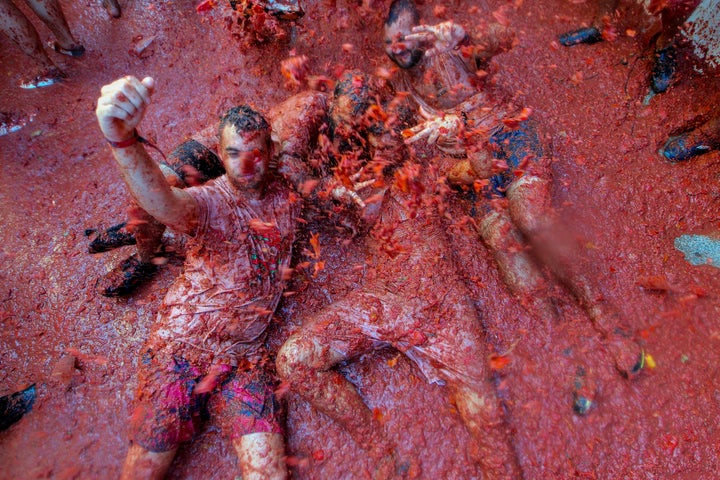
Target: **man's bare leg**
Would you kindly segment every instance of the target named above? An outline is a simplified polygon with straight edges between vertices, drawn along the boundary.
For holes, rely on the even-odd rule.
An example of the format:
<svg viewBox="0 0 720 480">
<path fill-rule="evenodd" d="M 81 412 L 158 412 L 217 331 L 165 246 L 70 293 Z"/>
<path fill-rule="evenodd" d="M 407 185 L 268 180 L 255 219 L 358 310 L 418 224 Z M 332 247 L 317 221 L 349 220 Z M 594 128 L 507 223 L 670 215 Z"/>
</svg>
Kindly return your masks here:
<svg viewBox="0 0 720 480">
<path fill-rule="evenodd" d="M 171 450 L 166 452 L 152 452 L 137 444 L 132 444 L 127 454 L 121 475 L 120 480 L 137 480 L 141 479 L 154 480 L 159 480 L 164 478 L 177 452 L 177 448 Z"/>
<path fill-rule="evenodd" d="M 476 441 L 476 447 L 480 453 L 479 463 L 483 466 L 483 478 L 503 478 L 512 479 L 521 478 L 520 469 L 515 460 L 516 456 L 511 441 L 510 432 L 499 423 L 503 417 L 497 397 L 492 393 L 482 394 L 479 390 L 457 382 L 449 382 L 448 385 L 454 395 L 455 403 L 468 431 Z"/>
<path fill-rule="evenodd" d="M 359 348 L 350 353 L 343 353 L 331 348 L 329 340 L 306 330 L 292 335 L 283 345 L 277 355 L 277 372 L 281 379 L 290 383 L 292 389 L 320 411 L 327 415 L 342 426 L 362 448 L 369 452 L 370 456 L 378 462 L 378 475 L 384 476 L 383 472 L 392 475 L 393 463 L 391 456 L 392 450 L 382 428 L 353 385 L 342 374 L 332 369 L 339 363 L 362 353 Z M 361 340 L 360 345 L 369 344 Z"/>
<path fill-rule="evenodd" d="M 133 202 L 128 212 L 128 223 L 118 233 L 133 238 L 136 244 L 137 252 L 124 260 L 98 281 L 97 290 L 102 296 L 113 297 L 126 295 L 130 293 L 153 276 L 157 270 L 156 258 L 162 246 L 162 238 L 166 227 Z M 90 244 L 90 251 L 93 252 L 93 244 L 101 243 L 108 238 L 109 230 L 104 232 Z"/>
<path fill-rule="evenodd" d="M 617 368 L 623 375 L 628 376 L 638 373 L 643 361 L 643 355 L 641 347 L 629 338 L 630 334 L 629 328 L 622 320 L 614 305 L 606 300 L 593 280 L 587 276 L 587 271 L 581 253 L 573 242 L 569 241 L 570 235 L 562 232 L 562 224 L 555 219 L 554 211 L 549 204 L 550 194 L 550 181 L 538 176 L 526 175 L 511 184 L 507 191 L 510 215 L 514 223 L 533 247 L 533 251 L 543 263 L 549 266 L 553 273 L 573 294 L 586 311 L 597 331 L 605 337 Z"/>
<path fill-rule="evenodd" d="M 80 43 L 76 41 L 71 32 L 58 0 L 26 0 L 27 3 L 38 16 L 48 27 L 56 37 L 58 46 L 67 51 L 79 52 L 77 54 L 73 53 L 73 57 L 81 55 L 84 49 Z"/>
<path fill-rule="evenodd" d="M 557 310 L 544 293 L 547 283 L 531 255 L 527 252 L 522 238 L 506 212 L 494 211 L 485 216 L 481 221 L 479 231 L 482 241 L 492 253 L 504 282 L 513 294 L 517 295 L 525 305 L 530 307 L 545 323 L 550 324 L 558 318 Z"/>
<path fill-rule="evenodd" d="M 20 47 L 24 54 L 32 58 L 39 66 L 38 70 L 26 80 L 21 81 L 21 85 L 30 85 L 43 86 L 51 84 L 66 76 L 50 59 L 43 48 L 42 43 L 34 27 L 21 11 L 9 0 L 0 0 L 0 32 L 4 33 L 7 37 Z"/>
<path fill-rule="evenodd" d="M 132 207 L 129 210 L 129 215 L 128 230 L 135 236 L 138 256 L 142 263 L 152 263 L 159 251 L 162 244 L 162 237 L 167 227 L 138 206 L 133 203 Z"/>
<path fill-rule="evenodd" d="M 272 433 L 253 433 L 232 441 L 239 460 L 243 480 L 281 480 L 287 478 L 287 469 L 285 460 L 284 440 L 282 434 Z"/>
</svg>

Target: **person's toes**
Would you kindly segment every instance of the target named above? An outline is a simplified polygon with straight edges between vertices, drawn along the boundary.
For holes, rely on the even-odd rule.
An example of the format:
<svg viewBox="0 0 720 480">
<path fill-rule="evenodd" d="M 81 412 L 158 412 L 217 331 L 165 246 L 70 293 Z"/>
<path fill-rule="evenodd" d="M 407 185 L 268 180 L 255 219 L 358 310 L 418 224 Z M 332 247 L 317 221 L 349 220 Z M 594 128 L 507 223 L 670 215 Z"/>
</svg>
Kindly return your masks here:
<svg viewBox="0 0 720 480">
<path fill-rule="evenodd" d="M 645 365 L 645 355 L 643 350 L 637 343 L 630 339 L 619 335 L 614 335 L 609 338 L 608 347 L 613 358 L 617 369 L 623 376 L 629 379 L 633 378 L 638 375 Z"/>
</svg>

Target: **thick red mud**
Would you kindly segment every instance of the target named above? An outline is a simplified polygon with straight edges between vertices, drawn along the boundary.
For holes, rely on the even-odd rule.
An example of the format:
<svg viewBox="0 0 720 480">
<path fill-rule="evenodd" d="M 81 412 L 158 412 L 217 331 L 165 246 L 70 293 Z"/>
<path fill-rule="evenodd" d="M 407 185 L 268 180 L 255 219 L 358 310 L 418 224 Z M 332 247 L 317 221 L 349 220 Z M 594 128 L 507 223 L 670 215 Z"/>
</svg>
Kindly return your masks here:
<svg viewBox="0 0 720 480">
<path fill-rule="evenodd" d="M 604 341 L 572 297 L 555 281 L 547 287 L 561 314 L 558 322 L 546 325 L 504 287 L 491 257 L 473 233 L 451 228 L 452 246 L 469 281 L 490 349 L 496 353 L 496 388 L 505 408 L 524 478 L 714 478 L 720 469 L 719 274 L 712 266 L 690 266 L 672 244 L 683 233 L 711 233 L 720 229 L 720 157 L 715 152 L 676 166 L 662 161 L 656 152 L 669 133 L 712 111 L 720 100 L 720 81 L 711 73 L 700 76 L 691 61 L 682 61 L 679 83 L 644 106 L 655 25 L 634 6 L 623 2 L 615 41 L 564 49 L 556 43 L 557 35 L 592 19 L 594 3 L 563 0 L 492 2 L 478 0 L 433 4 L 426 0 L 420 8 L 429 24 L 451 17 L 470 28 L 494 11 L 518 31 L 519 45 L 492 61 L 496 81 L 532 110 L 553 163 L 553 200 L 585 247 L 591 273 L 607 298 L 615 303 L 652 361 L 635 380 L 618 375 Z M 111 21 L 98 1 L 62 2 L 72 30 L 88 51 L 80 60 L 49 53 L 70 75 L 63 84 L 33 91 L 19 90 L 14 82 L 33 67 L 6 39 L 1 42 L 0 110 L 34 119 L 20 131 L 0 137 L 0 161 L 2 166 L 0 256 L 0 395 L 36 382 L 39 393 L 33 411 L 0 436 L 0 478 L 116 478 L 127 448 L 127 418 L 136 383 L 136 357 L 166 289 L 180 269 L 181 259 L 173 259 L 157 279 L 127 300 L 98 297 L 94 282 L 132 251 L 88 255 L 85 228 L 110 225 L 124 218 L 127 193 L 94 119 L 94 105 L 102 85 L 124 74 L 153 75 L 159 87 L 140 131 L 167 152 L 186 137 L 213 123 L 228 106 L 247 101 L 264 111 L 288 96 L 279 63 L 293 54 L 308 56 L 310 74 L 333 77 L 344 67 L 373 71 L 390 65 L 382 50 L 381 25 L 390 0 L 373 0 L 367 13 L 349 1 L 305 2 L 306 14 L 282 44 L 260 45 L 244 52 L 217 14 L 197 15 L 194 1 L 122 1 L 123 18 Z M 427 384 L 417 367 L 391 349 L 364 357 L 341 368 L 384 422 L 400 456 L 414 460 L 411 472 L 422 478 L 480 478 L 472 459 L 475 448 L 444 388 Z M 283 397 L 288 402 L 287 441 L 295 478 L 369 478 L 374 467 L 347 433 L 291 392 Z M 320 237 L 326 268 L 314 279 L 296 282 L 278 312 L 269 345 L 275 348 L 314 312 L 358 286 L 361 253 L 326 234 Z M 233 478 L 239 474 L 233 452 L 211 420 L 194 442 L 181 448 L 169 478 Z M 593 405 L 583 417 L 573 411 L 573 391 L 579 384 L 593 395 Z M 182 252 L 182 241 L 171 236 L 168 245 Z M 33 18 L 43 39 L 51 34 Z M 140 55 L 135 48 L 152 38 Z M 450 213 L 463 211 L 461 205 L 451 205 Z M 63 359 L 75 355 L 75 368 Z"/>
</svg>

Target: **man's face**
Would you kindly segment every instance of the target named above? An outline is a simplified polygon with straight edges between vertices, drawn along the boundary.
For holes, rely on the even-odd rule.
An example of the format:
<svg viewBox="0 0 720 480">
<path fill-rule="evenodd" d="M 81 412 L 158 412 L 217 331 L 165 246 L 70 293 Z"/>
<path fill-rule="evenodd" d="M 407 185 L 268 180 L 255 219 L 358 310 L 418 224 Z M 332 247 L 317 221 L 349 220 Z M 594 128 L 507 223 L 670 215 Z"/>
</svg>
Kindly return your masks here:
<svg viewBox="0 0 720 480">
<path fill-rule="evenodd" d="M 229 180 L 237 189 L 259 189 L 262 185 L 268 172 L 270 156 L 268 145 L 268 138 L 269 132 L 265 131 L 237 133 L 235 127 L 228 125 L 223 129 L 220 140 L 220 155 Z"/>
<path fill-rule="evenodd" d="M 398 17 L 395 22 L 384 27 L 384 37 L 385 50 L 387 54 L 400 68 L 406 69 L 413 68 L 422 58 L 425 52 L 421 49 L 417 40 L 406 40 L 406 36 L 410 34 L 414 25 L 412 13 L 402 13 Z"/>
</svg>

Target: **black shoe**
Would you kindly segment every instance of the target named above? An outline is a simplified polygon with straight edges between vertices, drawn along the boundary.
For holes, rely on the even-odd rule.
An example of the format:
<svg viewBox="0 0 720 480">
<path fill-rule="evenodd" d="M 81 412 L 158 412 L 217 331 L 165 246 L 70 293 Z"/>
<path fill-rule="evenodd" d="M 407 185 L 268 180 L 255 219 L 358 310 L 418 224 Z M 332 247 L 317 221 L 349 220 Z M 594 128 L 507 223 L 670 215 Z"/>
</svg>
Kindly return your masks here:
<svg viewBox="0 0 720 480">
<path fill-rule="evenodd" d="M 304 16 L 304 11 L 300 5 L 298 0 L 256 0 L 247 3 L 249 5 L 256 4 L 265 10 L 268 14 L 272 15 L 280 20 L 295 20 Z M 233 10 L 237 10 L 240 5 L 241 7 L 241 2 L 237 0 L 229 0 L 229 4 Z"/>
<path fill-rule="evenodd" d="M 28 412 L 32 409 L 36 396 L 36 389 L 34 383 L 24 390 L 8 395 L 0 397 L 0 431 L 5 430 L 18 421 Z"/>
<path fill-rule="evenodd" d="M 681 135 L 669 138 L 665 144 L 660 150 L 660 154 L 664 156 L 668 160 L 673 163 L 685 161 L 691 158 L 708 152 L 712 150 L 712 146 L 702 142 L 692 145 L 688 145 L 688 134 L 681 134 Z"/>
<path fill-rule="evenodd" d="M 153 277 L 157 269 L 157 265 L 150 263 L 142 263 L 135 254 L 123 261 L 100 280 L 97 289 L 100 294 L 107 297 L 118 297 L 130 294 L 138 287 Z"/>
<path fill-rule="evenodd" d="M 602 34 L 596 27 L 586 27 L 561 34 L 558 38 L 559 42 L 564 46 L 568 47 L 580 44 L 593 44 L 602 41 Z"/>
<path fill-rule="evenodd" d="M 106 252 L 121 247 L 136 244 L 136 240 L 133 234 L 126 230 L 126 223 L 124 222 L 107 229 L 90 242 L 88 246 L 88 252 L 92 254 Z M 86 236 L 93 234 L 96 230 L 89 229 L 85 231 Z"/>
<path fill-rule="evenodd" d="M 677 65 L 676 59 L 677 53 L 674 44 L 668 46 L 655 52 L 656 57 L 650 80 L 650 88 L 655 94 L 665 92 L 671 84 L 676 71 Z"/>
</svg>

